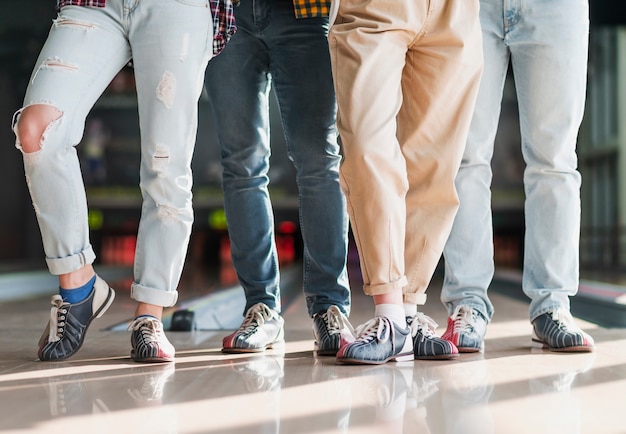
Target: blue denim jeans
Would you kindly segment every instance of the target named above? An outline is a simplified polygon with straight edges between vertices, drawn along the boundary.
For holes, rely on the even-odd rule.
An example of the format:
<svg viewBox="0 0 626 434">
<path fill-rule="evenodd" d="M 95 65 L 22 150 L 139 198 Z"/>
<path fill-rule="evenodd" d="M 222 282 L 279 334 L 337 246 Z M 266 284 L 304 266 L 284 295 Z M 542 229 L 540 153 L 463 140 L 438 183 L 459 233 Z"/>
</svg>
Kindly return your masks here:
<svg viewBox="0 0 626 434">
<path fill-rule="evenodd" d="M 336 109 L 327 38 L 328 18 L 295 19 L 292 1 L 275 0 L 243 0 L 235 10 L 238 30 L 224 51 L 212 61 L 207 70 L 206 84 L 215 115 L 222 157 L 224 201 L 234 266 L 245 292 L 247 302 L 246 309 L 260 301 L 280 311 L 280 284 L 278 260 L 274 237 L 274 216 L 267 187 L 270 155 L 269 128 L 269 92 L 271 84 L 277 96 L 289 155 L 295 166 L 299 198 L 300 226 L 304 243 L 303 286 L 309 314 L 314 314 L 336 304 L 346 315 L 351 304 L 346 268 L 347 238 L 348 223 L 345 200 L 340 188 L 338 174 L 340 159 L 335 120 Z"/>
<path fill-rule="evenodd" d="M 470 129 L 467 145 L 456 181 L 460 204 L 451 234 L 444 250 L 446 264 L 442 300 L 450 313 L 460 304 L 472 306 L 489 318 L 493 315 L 493 307 L 486 294 L 494 272 L 490 185 L 492 179 L 491 162 L 505 79 L 510 60 L 513 69 L 519 107 L 523 157 L 526 164 L 524 175 L 526 227 L 523 268 L 523 291 L 531 299 L 529 314 L 531 320 L 544 313 L 561 307 L 569 309 L 569 296 L 575 295 L 578 289 L 579 267 L 580 195 L 581 177 L 577 170 L 576 142 L 585 102 L 589 22 L 588 0 L 480 0 L 485 65 L 476 108 Z"/>
<path fill-rule="evenodd" d="M 53 105 L 61 112 L 61 117 L 49 125 L 36 152 L 23 152 L 25 173 L 41 232 L 48 268 L 55 275 L 66 274 L 94 261 L 95 254 L 90 243 L 87 219 L 87 204 L 76 147 L 82 138 L 86 116 L 119 70 L 132 59 L 135 73 L 141 136 L 140 186 L 143 197 L 142 215 L 139 227 L 131 295 L 136 301 L 163 306 L 173 306 L 177 299 L 177 287 L 184 262 L 193 219 L 191 187 L 192 181 L 190 165 L 194 147 L 197 123 L 197 107 L 207 63 L 212 54 L 212 22 L 207 0 L 169 0 L 163 1 L 107 0 L 105 8 L 67 6 L 62 8 L 37 61 L 26 92 L 24 107 L 39 104 Z M 17 124 L 27 119 L 21 108 L 14 117 L 14 128 L 17 133 Z M 23 150 L 18 136 L 16 146 Z"/>
</svg>

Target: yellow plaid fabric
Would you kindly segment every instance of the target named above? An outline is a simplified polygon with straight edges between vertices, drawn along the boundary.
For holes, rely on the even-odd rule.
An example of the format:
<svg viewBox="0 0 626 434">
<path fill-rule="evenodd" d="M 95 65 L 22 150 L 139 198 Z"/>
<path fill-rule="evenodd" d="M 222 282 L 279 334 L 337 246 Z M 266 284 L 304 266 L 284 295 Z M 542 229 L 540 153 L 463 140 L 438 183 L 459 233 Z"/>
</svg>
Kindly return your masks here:
<svg viewBox="0 0 626 434">
<path fill-rule="evenodd" d="M 331 0 L 293 0 L 296 18 L 326 17 L 329 15 Z"/>
</svg>

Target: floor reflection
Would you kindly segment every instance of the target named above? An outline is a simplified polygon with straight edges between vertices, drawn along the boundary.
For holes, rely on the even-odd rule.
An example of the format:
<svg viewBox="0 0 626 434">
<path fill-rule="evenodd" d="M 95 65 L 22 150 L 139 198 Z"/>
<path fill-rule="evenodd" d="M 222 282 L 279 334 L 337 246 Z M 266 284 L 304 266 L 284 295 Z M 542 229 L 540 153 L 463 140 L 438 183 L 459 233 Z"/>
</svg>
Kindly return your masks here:
<svg viewBox="0 0 626 434">
<path fill-rule="evenodd" d="M 120 296 L 106 318 L 100 319 L 90 331 L 82 351 L 67 361 L 50 363 L 35 362 L 36 345 L 46 313 L 41 311 L 49 297 L 0 305 L 6 328 L 0 360 L 0 432 L 5 433 L 95 433 L 284 434 L 313 433 L 327 434 L 474 433 L 564 433 L 624 433 L 623 399 L 626 394 L 626 339 L 623 329 L 610 329 L 583 323 L 597 341 L 595 353 L 567 355 L 529 348 L 531 327 L 527 319 L 527 304 L 494 293 L 498 314 L 490 325 L 484 354 L 462 354 L 457 360 L 390 363 L 379 366 L 340 365 L 331 357 L 318 357 L 313 351 L 311 324 L 301 292 L 299 274 L 286 272 L 282 279 L 288 288 L 284 310 L 286 342 L 283 352 L 273 350 L 262 354 L 222 354 L 221 339 L 229 332 L 225 316 L 232 314 L 235 328 L 240 322 L 242 309 L 238 297 L 225 297 L 241 289 L 228 287 L 203 300 L 190 296 L 180 303 L 203 317 L 203 327 L 193 331 L 166 332 L 177 350 L 176 363 L 143 365 L 129 361 L 129 335 L 125 328 L 114 328 L 129 318 L 135 306 Z M 356 324 L 365 321 L 371 310 L 371 300 L 354 291 L 352 319 Z M 447 314 L 439 303 L 429 303 L 427 314 L 442 324 Z M 202 288 L 200 277 L 192 286 Z"/>
</svg>

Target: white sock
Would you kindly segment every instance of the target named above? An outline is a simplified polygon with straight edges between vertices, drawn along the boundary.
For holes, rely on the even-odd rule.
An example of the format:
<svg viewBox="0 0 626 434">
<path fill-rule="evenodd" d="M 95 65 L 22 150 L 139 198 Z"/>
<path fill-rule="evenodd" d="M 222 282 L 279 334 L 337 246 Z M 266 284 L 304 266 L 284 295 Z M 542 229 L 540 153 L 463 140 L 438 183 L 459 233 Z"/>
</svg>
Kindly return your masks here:
<svg viewBox="0 0 626 434">
<path fill-rule="evenodd" d="M 404 309 L 406 318 L 407 317 L 414 317 L 417 313 L 417 306 L 416 304 L 408 303 L 404 303 Z"/>
<path fill-rule="evenodd" d="M 402 327 L 407 327 L 404 309 L 401 305 L 391 304 L 380 304 L 375 306 L 375 316 L 382 316 L 386 317 L 390 319 L 394 322 Z"/>
</svg>

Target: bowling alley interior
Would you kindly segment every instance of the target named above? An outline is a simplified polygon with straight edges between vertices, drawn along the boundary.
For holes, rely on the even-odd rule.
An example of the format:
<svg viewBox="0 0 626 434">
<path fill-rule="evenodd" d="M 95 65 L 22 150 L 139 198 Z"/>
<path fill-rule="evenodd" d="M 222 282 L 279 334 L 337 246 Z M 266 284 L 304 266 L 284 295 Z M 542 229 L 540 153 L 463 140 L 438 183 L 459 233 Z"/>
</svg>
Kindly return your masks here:
<svg viewBox="0 0 626 434">
<path fill-rule="evenodd" d="M 5 119 L 0 132 L 0 174 L 2 178 L 0 224 L 0 431 L 10 433 L 199 433 L 232 434 L 356 433 L 397 434 L 626 433 L 624 414 L 626 391 L 626 10 L 607 0 L 591 2 L 587 91 L 585 111 L 577 142 L 578 167 L 581 177 L 580 281 L 577 294 L 571 298 L 571 312 L 578 326 L 595 340 L 593 351 L 566 353 L 531 346 L 532 325 L 529 320 L 529 299 L 522 290 L 525 224 L 524 160 L 521 151 L 519 113 L 513 72 L 507 75 L 493 160 L 492 203 L 495 272 L 488 293 L 494 308 L 481 351 L 462 353 L 450 360 L 416 360 L 375 364 L 346 364 L 315 352 L 314 336 L 303 290 L 304 263 L 294 166 L 289 157 L 274 91 L 270 98 L 271 163 L 269 189 L 275 217 L 275 240 L 280 264 L 281 314 L 284 319 L 285 345 L 259 352 L 223 353 L 222 339 L 240 327 L 247 301 L 233 265 L 221 184 L 220 150 L 206 90 L 198 102 L 198 130 L 192 164 L 194 220 L 176 305 L 163 311 L 163 330 L 177 351 L 174 362 L 138 363 L 130 357 L 130 335 L 136 302 L 130 296 L 142 200 L 139 185 L 139 120 L 133 68 L 130 64 L 120 71 L 96 103 L 86 121 L 83 139 L 77 146 L 88 203 L 88 220 L 96 271 L 117 293 L 107 312 L 92 322 L 80 351 L 63 361 L 40 361 L 37 344 L 50 317 L 50 298 L 58 292 L 58 280 L 47 269 L 39 228 L 25 177 L 22 154 L 17 150 L 10 119 L 21 106 L 32 68 L 56 14 L 53 1 L 4 2 L 0 25 L 0 118 Z M 365 295 L 357 242 L 350 232 L 347 265 L 351 293 L 350 322 L 355 328 L 373 317 L 372 297 Z M 420 309 L 437 323 L 436 335 L 445 332 L 449 313 L 440 299 L 446 264 L 442 257 L 428 287 L 426 303 Z"/>
</svg>

